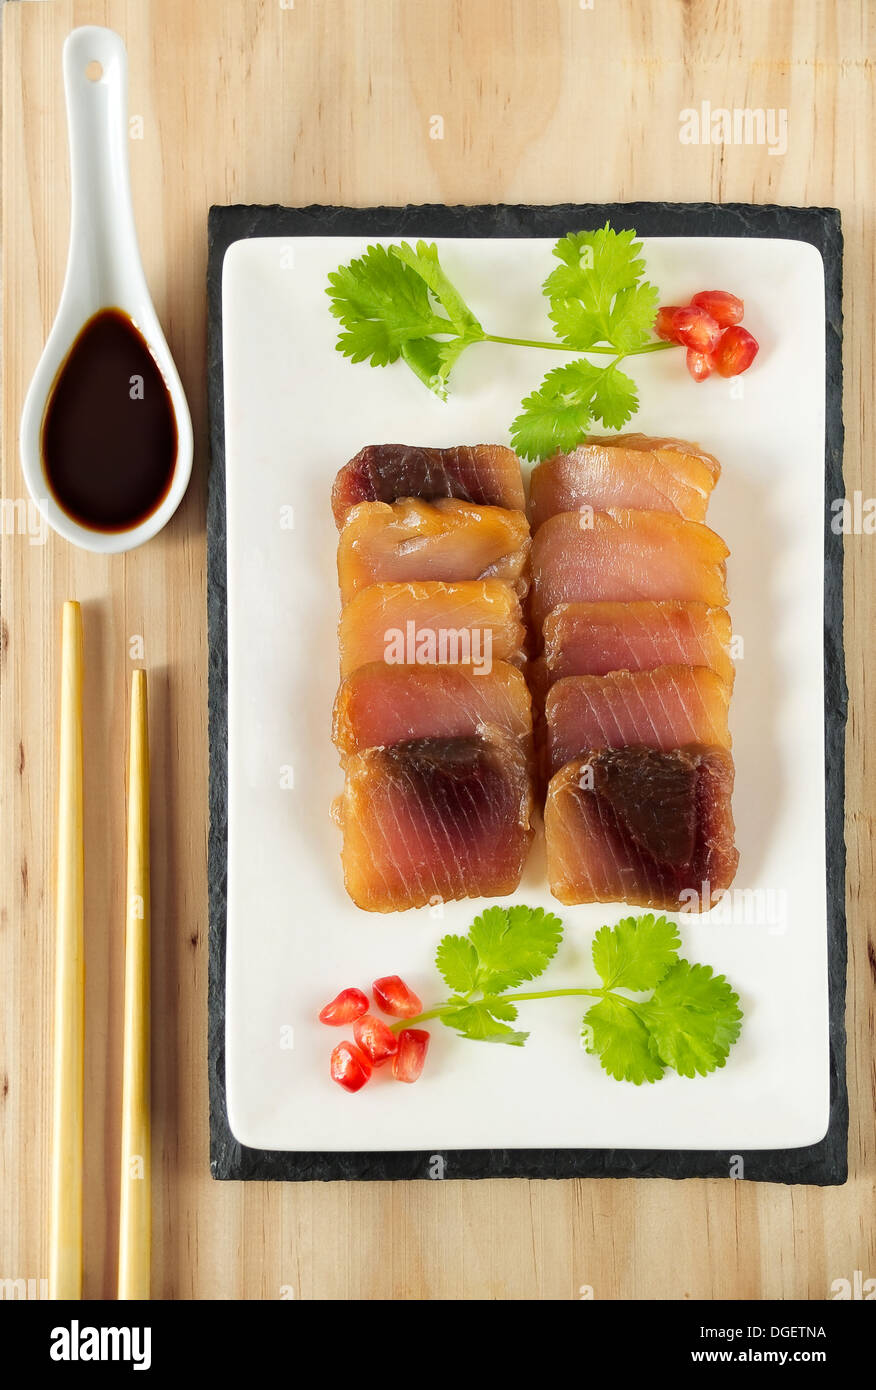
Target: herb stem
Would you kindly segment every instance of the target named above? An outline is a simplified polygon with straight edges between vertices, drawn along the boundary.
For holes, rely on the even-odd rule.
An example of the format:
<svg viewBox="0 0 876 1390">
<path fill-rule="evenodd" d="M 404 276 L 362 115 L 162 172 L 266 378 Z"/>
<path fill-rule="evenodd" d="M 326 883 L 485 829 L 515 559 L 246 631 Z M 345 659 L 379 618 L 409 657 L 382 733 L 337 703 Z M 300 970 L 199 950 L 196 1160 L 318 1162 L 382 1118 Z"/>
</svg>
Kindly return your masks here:
<svg viewBox="0 0 876 1390">
<path fill-rule="evenodd" d="M 572 347 L 566 344 L 558 342 L 524 339 L 486 333 L 481 341 L 531 348 L 541 348 L 573 354 L 593 354 L 610 355 L 619 360 L 624 356 L 639 355 L 674 348 L 679 344 L 660 341 L 629 350 L 619 356 L 617 347 L 600 345 L 595 345 L 584 348 Z"/>
<path fill-rule="evenodd" d="M 483 341 L 532 348 L 541 348 L 568 353 L 581 350 L 569 348 L 565 343 L 517 338 L 500 335 L 485 334 Z M 614 349 L 607 347 L 594 347 L 586 351 L 605 353 L 614 352 Z"/>
<path fill-rule="evenodd" d="M 635 1001 L 629 1000 L 606 987 L 600 988 L 582 988 L 553 989 L 534 992 L 514 992 L 502 993 L 499 997 L 503 1001 L 518 1003 L 562 997 L 586 997 L 602 998 L 609 994 L 623 1003 L 635 1008 Z M 448 1002 L 434 1007 L 414 1017 L 399 1020 L 390 1025 L 391 1031 L 397 1033 L 409 1027 L 416 1027 L 422 1023 L 457 1011 L 465 1007 L 465 1003 L 452 1003 Z M 479 999 L 471 999 L 467 996 L 465 1002 L 477 1004 Z"/>
<path fill-rule="evenodd" d="M 558 989 L 536 992 L 519 992 L 504 994 L 500 998 L 519 1002 L 569 996 L 588 996 L 602 999 L 608 997 L 634 1010 L 639 1007 L 636 1001 L 616 992 L 609 984 L 600 988 L 580 988 Z"/>
<path fill-rule="evenodd" d="M 517 992 L 500 995 L 501 999 L 517 1002 L 537 1000 L 556 997 L 583 996 L 601 997 L 606 991 L 602 989 L 572 988 L 557 989 L 535 992 Z"/>
<path fill-rule="evenodd" d="M 462 1006 L 455 1004 L 442 1004 L 434 1007 L 414 1017 L 400 1019 L 390 1025 L 390 1031 L 397 1033 L 409 1027 L 415 1027 L 424 1022 L 439 1017 L 447 1012 L 452 1012 Z"/>
</svg>

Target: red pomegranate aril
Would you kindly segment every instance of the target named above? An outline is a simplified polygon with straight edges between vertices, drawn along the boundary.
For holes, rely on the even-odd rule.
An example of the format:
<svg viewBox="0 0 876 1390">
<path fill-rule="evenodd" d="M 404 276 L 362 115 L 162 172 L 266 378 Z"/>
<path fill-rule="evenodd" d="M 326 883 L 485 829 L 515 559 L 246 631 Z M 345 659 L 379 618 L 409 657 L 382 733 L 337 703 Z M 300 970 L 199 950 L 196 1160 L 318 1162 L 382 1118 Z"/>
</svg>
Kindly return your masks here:
<svg viewBox="0 0 876 1390">
<path fill-rule="evenodd" d="M 721 329 L 718 323 L 702 309 L 695 305 L 685 307 L 676 311 L 673 322 L 676 338 L 680 343 L 699 352 L 708 353 L 714 349 L 721 335 Z"/>
<path fill-rule="evenodd" d="M 392 1072 L 394 1079 L 408 1083 L 416 1081 L 422 1072 L 431 1036 L 428 1031 L 417 1029 L 405 1029 L 398 1036 L 398 1050 L 392 1061 Z"/>
<path fill-rule="evenodd" d="M 321 1022 L 330 1026 L 342 1026 L 351 1022 L 360 1017 L 367 1012 L 369 1005 L 368 996 L 358 988 L 348 988 L 343 990 L 328 1004 L 321 1010 L 318 1016 Z"/>
<path fill-rule="evenodd" d="M 372 1073 L 371 1063 L 361 1050 L 353 1043 L 345 1040 L 335 1046 L 331 1053 L 330 1064 L 330 1073 L 333 1080 L 346 1090 L 352 1093 L 357 1091 L 368 1082 Z"/>
<path fill-rule="evenodd" d="M 387 1024 L 373 1015 L 366 1014 L 355 1021 L 353 1030 L 355 1041 L 375 1067 L 386 1062 L 398 1052 L 398 1039 Z"/>
<path fill-rule="evenodd" d="M 655 319 L 654 330 L 657 337 L 664 341 L 671 342 L 678 342 L 674 325 L 674 316 L 678 313 L 681 306 L 664 306 L 659 308 Z"/>
<path fill-rule="evenodd" d="M 384 1013 L 394 1017 L 403 1018 L 414 1017 L 423 1011 L 422 1001 L 405 983 L 398 975 L 379 978 L 372 985 L 375 1001 Z"/>
<path fill-rule="evenodd" d="M 726 329 L 714 354 L 716 370 L 722 377 L 729 378 L 740 374 L 748 369 L 759 349 L 759 345 L 753 335 L 739 325 L 735 325 Z"/>
<path fill-rule="evenodd" d="M 744 314 L 744 301 L 727 291 L 719 290 L 701 291 L 692 298 L 691 304 L 701 308 L 708 314 L 722 327 L 727 327 L 740 323 Z"/>
<path fill-rule="evenodd" d="M 697 382 L 705 381 L 712 373 L 715 365 L 713 355 L 709 353 L 699 352 L 689 347 L 686 351 L 686 366 L 692 378 Z"/>
</svg>

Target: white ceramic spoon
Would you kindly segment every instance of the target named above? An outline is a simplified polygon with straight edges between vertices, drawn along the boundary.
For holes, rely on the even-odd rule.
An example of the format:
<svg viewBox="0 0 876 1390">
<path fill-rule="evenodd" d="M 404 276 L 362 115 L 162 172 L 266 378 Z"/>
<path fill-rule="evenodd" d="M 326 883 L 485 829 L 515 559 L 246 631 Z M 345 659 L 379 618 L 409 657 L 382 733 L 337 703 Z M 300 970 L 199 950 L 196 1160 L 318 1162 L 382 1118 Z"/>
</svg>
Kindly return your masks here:
<svg viewBox="0 0 876 1390">
<path fill-rule="evenodd" d="M 32 498 L 54 530 L 77 546 L 102 553 L 117 553 L 141 545 L 163 528 L 181 502 L 191 475 L 193 445 L 191 419 L 180 379 L 149 295 L 139 252 L 129 186 L 127 107 L 127 59 L 123 41 L 112 29 L 87 25 L 73 30 L 64 44 L 63 59 L 71 167 L 71 224 L 66 274 L 56 318 L 27 394 L 21 421 L 20 444 L 23 473 Z M 178 439 L 177 459 L 170 489 L 161 504 L 142 522 L 122 532 L 95 531 L 73 520 L 53 499 L 43 467 L 40 433 L 46 405 L 58 373 L 83 326 L 98 310 L 115 307 L 127 314 L 145 339 L 165 380 L 176 420 Z"/>
</svg>

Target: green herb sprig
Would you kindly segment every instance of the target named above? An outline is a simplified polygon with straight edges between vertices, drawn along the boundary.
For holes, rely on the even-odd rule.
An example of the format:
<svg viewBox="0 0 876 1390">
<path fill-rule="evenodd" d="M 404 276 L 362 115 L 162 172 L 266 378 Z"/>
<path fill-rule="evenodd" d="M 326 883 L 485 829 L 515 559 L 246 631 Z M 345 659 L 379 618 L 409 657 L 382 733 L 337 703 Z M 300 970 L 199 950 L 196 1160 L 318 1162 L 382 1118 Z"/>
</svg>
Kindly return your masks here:
<svg viewBox="0 0 876 1390">
<path fill-rule="evenodd" d="M 571 233 L 560 239 L 552 250 L 559 263 L 542 285 L 556 337 L 554 342 L 489 334 L 443 271 L 435 243 L 376 245 L 329 276 L 330 311 L 343 325 L 335 347 L 352 361 L 382 368 L 401 359 L 431 391 L 446 400 L 451 372 L 464 351 L 475 343 L 486 342 L 611 358 L 601 365 L 582 357 L 549 371 L 537 389 L 525 398 L 510 428 L 513 445 L 526 459 L 541 459 L 556 451 L 571 449 L 596 421 L 611 431 L 622 428 L 639 409 L 637 385 L 619 366 L 626 358 L 677 346 L 654 338 L 652 332 L 659 301 L 658 288 L 644 279 L 645 265 L 634 230 L 614 231 L 608 223 L 603 229 Z"/>
<path fill-rule="evenodd" d="M 670 1068 L 686 1078 L 707 1074 L 724 1065 L 730 1049 L 739 1036 L 742 1018 L 738 997 L 726 979 L 707 965 L 693 964 L 679 956 L 680 940 L 677 924 L 652 914 L 624 918 L 612 927 L 602 926 L 593 937 L 592 960 L 600 985 L 521 992 L 519 986 L 540 976 L 555 956 L 564 934 L 560 918 L 542 909 L 517 905 L 510 907 L 492 906 L 475 918 L 466 936 L 446 935 L 438 945 L 435 964 L 452 994 L 416 1017 L 403 1019 L 393 1025 L 396 1032 L 436 1019 L 467 1039 L 522 1047 L 530 1034 L 515 1028 L 520 1004 L 560 997 L 583 996 L 595 999 L 583 1017 L 580 1033 L 585 1050 L 598 1057 L 603 1068 L 611 1077 L 637 1085 L 659 1081 Z M 630 995 L 648 993 L 645 1000 Z"/>
</svg>

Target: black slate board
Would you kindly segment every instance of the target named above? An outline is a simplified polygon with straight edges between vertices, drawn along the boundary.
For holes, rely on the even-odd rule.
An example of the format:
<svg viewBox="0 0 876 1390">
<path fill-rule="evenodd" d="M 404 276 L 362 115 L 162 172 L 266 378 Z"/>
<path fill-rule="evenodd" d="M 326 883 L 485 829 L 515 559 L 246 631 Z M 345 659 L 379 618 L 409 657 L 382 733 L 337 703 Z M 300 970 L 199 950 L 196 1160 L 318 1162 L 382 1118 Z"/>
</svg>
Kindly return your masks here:
<svg viewBox="0 0 876 1390">
<path fill-rule="evenodd" d="M 211 208 L 209 223 L 208 300 L 208 382 L 212 454 L 208 506 L 208 591 L 210 784 L 209 883 L 209 1036 L 211 1171 L 215 1178 L 237 1180 L 357 1180 L 424 1179 L 435 1174 L 434 1155 L 421 1152 L 359 1153 L 309 1153 L 258 1151 L 240 1145 L 230 1131 L 226 1112 L 224 1055 L 227 838 L 227 681 L 225 479 L 221 299 L 222 264 L 227 247 L 241 238 L 315 235 L 469 237 L 559 237 L 570 230 L 597 227 L 610 220 L 615 227 L 634 226 L 642 236 L 758 236 L 807 241 L 823 256 L 826 286 L 825 609 L 824 617 L 826 810 L 830 1039 L 830 1121 L 823 1140 L 804 1148 L 743 1153 L 745 1180 L 837 1186 L 847 1180 L 847 1104 L 844 1017 L 846 971 L 844 803 L 844 737 L 847 703 L 843 645 L 842 537 L 830 531 L 829 500 L 844 496 L 842 472 L 842 233 L 839 213 L 835 209 L 745 205 L 627 203 L 603 205 L 511 206 L 421 206 L 366 208 L 236 206 Z M 442 1174 L 445 1178 L 729 1177 L 732 1157 L 730 1151 L 564 1150 L 468 1150 L 444 1152 Z"/>
</svg>

